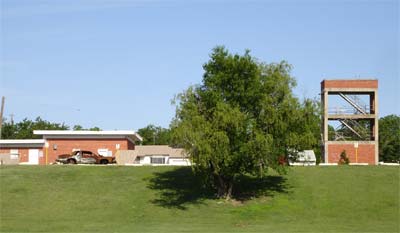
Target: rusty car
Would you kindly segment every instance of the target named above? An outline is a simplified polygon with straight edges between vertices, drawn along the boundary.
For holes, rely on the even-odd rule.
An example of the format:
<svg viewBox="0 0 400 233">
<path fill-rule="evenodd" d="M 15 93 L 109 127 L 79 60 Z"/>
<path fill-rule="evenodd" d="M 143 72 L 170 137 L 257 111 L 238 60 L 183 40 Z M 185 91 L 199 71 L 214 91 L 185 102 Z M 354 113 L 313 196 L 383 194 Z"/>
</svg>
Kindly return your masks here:
<svg viewBox="0 0 400 233">
<path fill-rule="evenodd" d="M 74 151 L 70 154 L 62 154 L 57 157 L 56 162 L 64 164 L 104 164 L 115 163 L 115 157 L 111 156 L 103 156 L 99 154 L 93 153 L 92 151 L 82 150 L 78 150 Z"/>
</svg>

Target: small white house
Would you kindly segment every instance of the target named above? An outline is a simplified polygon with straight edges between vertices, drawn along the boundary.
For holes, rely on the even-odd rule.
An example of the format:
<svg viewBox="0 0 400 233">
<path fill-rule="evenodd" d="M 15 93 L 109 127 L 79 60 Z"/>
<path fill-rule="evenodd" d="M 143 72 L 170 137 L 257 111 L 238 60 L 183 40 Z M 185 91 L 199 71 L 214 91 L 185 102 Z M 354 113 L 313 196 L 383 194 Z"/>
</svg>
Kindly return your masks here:
<svg viewBox="0 0 400 233">
<path fill-rule="evenodd" d="M 135 146 L 135 150 L 120 151 L 116 154 L 116 158 L 117 164 L 126 165 L 168 165 L 187 166 L 191 165 L 190 161 L 187 155 L 182 148 L 173 148 L 167 145 L 149 145 L 145 146 Z"/>
<path fill-rule="evenodd" d="M 305 150 L 297 153 L 297 158 L 292 160 L 293 159 L 289 159 L 289 165 L 296 166 L 315 166 L 316 164 L 316 158 L 315 154 L 313 150 Z"/>
</svg>

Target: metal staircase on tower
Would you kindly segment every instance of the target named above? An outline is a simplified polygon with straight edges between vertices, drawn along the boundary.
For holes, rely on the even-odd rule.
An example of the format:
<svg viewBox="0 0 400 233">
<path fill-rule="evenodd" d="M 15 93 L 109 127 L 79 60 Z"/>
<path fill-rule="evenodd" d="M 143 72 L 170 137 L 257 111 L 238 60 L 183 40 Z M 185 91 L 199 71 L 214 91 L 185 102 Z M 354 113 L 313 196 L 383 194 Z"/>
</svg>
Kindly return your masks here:
<svg viewBox="0 0 400 233">
<path fill-rule="evenodd" d="M 357 140 L 368 140 L 370 137 L 369 131 L 365 125 L 363 125 L 357 120 L 348 118 L 338 120 L 341 124 L 335 131 L 335 141 L 343 140 L 347 140 L 348 138 L 352 138 L 346 130 L 347 129 L 352 133 L 357 136 Z M 355 95 L 346 95 L 342 93 L 339 93 L 340 96 L 353 107 L 355 111 L 354 114 L 358 114 L 367 115 L 368 111 L 367 105 L 363 103 L 361 99 L 360 99 Z"/>
<path fill-rule="evenodd" d="M 368 114 L 367 112 L 368 110 L 366 104 L 363 103 L 361 99 L 360 99 L 355 95 L 346 95 L 342 93 L 339 93 L 340 96 L 352 106 L 353 106 L 356 111 L 355 113 L 360 113 L 364 115 Z"/>
</svg>

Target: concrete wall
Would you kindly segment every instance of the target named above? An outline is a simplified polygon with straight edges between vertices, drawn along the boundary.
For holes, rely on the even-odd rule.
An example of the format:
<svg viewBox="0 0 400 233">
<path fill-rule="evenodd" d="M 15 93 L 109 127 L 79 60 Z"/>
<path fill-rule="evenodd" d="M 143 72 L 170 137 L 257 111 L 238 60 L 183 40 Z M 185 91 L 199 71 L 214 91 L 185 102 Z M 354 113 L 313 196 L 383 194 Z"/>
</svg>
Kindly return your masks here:
<svg viewBox="0 0 400 233">
<path fill-rule="evenodd" d="M 119 150 L 121 151 L 117 151 L 115 155 L 117 164 L 119 165 L 132 164 L 136 163 L 135 160 L 137 156 L 137 151 L 131 150 Z"/>
<path fill-rule="evenodd" d="M 15 157 L 11 157 L 11 154 L 7 153 L 0 153 L 0 164 L 3 165 L 15 165 L 19 164 L 19 157 L 13 158 Z"/>
</svg>

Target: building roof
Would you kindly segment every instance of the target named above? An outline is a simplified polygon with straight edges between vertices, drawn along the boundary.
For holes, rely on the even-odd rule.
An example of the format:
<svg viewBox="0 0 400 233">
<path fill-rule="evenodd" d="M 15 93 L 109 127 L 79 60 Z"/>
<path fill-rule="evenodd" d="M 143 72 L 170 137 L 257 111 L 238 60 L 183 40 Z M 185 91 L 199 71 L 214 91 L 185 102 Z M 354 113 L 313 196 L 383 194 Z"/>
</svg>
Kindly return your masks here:
<svg viewBox="0 0 400 233">
<path fill-rule="evenodd" d="M 0 148 L 15 147 L 43 147 L 45 143 L 45 140 L 43 139 L 8 139 L 4 140 L 0 140 Z"/>
<path fill-rule="evenodd" d="M 137 156 L 156 155 L 169 155 L 169 157 L 179 157 L 179 158 L 183 157 L 187 157 L 187 155 L 182 148 L 174 148 L 167 145 L 146 145 L 142 146 L 135 146 L 135 151 L 137 151 Z"/>
<path fill-rule="evenodd" d="M 43 135 L 44 138 L 54 138 L 69 137 L 67 138 L 74 137 L 80 138 L 97 137 L 108 137 L 106 138 L 112 137 L 110 138 L 119 137 L 126 137 L 131 139 L 134 141 L 142 141 L 142 137 L 138 134 L 133 131 L 127 130 L 102 131 L 95 131 L 75 130 L 35 130 L 32 132 L 36 135 Z"/>
</svg>

